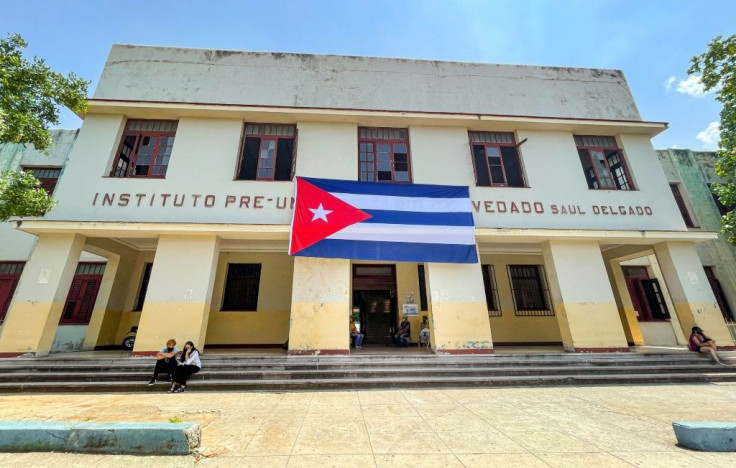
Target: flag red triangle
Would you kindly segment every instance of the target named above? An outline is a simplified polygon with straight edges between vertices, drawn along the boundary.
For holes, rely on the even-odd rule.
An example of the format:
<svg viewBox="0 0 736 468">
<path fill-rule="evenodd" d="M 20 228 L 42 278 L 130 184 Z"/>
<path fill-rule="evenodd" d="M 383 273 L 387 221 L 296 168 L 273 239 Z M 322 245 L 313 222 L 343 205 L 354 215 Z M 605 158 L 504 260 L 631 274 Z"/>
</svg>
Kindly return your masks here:
<svg viewBox="0 0 736 468">
<path fill-rule="evenodd" d="M 291 238 L 289 254 L 292 255 L 349 226 L 360 222 L 372 216 L 343 201 L 331 194 L 298 177 L 296 177 L 296 196 L 294 214 L 291 229 Z"/>
</svg>

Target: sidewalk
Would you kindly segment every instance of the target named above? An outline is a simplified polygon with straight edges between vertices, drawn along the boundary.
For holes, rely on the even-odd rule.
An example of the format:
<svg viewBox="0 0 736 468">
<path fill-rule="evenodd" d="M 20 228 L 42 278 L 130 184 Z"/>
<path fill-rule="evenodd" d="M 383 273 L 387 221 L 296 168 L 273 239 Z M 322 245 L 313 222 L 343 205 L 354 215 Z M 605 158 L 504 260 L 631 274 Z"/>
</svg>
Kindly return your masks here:
<svg viewBox="0 0 736 468">
<path fill-rule="evenodd" d="M 161 394 L 79 394 L 3 395 L 0 399 L 0 420 L 147 421 L 159 422 L 174 419 L 199 422 L 203 429 L 203 442 L 198 454 L 182 457 L 150 457 L 45 453 L 0 454 L 0 467 L 97 467 L 101 466 L 156 467 L 350 467 L 419 466 L 459 467 L 632 466 L 661 467 L 735 466 L 736 453 L 699 453 L 676 447 L 671 425 L 672 420 L 736 421 L 736 384 L 481 389 L 284 393 L 222 393 L 196 392 L 196 383 L 188 394 L 166 395 L 161 383 Z"/>
</svg>

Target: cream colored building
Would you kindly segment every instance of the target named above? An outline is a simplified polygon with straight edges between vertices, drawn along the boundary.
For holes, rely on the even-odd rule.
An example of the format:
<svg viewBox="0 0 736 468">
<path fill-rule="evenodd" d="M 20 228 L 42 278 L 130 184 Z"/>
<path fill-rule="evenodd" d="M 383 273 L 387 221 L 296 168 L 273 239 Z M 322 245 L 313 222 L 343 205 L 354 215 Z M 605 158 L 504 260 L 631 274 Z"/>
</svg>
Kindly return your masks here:
<svg viewBox="0 0 736 468">
<path fill-rule="evenodd" d="M 49 352 L 75 267 L 83 250 L 107 257 L 107 266 L 83 344 L 88 349 L 118 345 L 132 325 L 139 325 L 134 354 L 152 354 L 170 337 L 208 347 L 279 346 L 288 340 L 291 354 L 344 354 L 350 352 L 349 316 L 357 317 L 369 344 L 387 344 L 406 304 L 416 302 L 420 315 L 410 317 L 415 344 L 422 315 L 430 319 L 431 349 L 438 353 L 492 353 L 494 346 L 509 344 L 560 344 L 573 352 L 622 351 L 648 342 L 630 299 L 621 263 L 645 256 L 655 258 L 662 277 L 654 297 L 669 304 L 668 313 L 658 312 L 658 327 L 669 327 L 673 343 L 682 342 L 696 322 L 723 346 L 733 345 L 693 245 L 716 234 L 687 231 L 650 141 L 667 124 L 642 120 L 621 71 L 349 57 L 163 48 L 114 45 L 55 197 L 61 202 L 44 220 L 24 221 L 17 229 L 39 236 L 36 248 L 26 265 L 0 337 L 0 355 Z M 372 262 L 288 256 L 287 249 L 294 191 L 293 175 L 319 178 L 470 186 L 480 264 Z"/>
</svg>

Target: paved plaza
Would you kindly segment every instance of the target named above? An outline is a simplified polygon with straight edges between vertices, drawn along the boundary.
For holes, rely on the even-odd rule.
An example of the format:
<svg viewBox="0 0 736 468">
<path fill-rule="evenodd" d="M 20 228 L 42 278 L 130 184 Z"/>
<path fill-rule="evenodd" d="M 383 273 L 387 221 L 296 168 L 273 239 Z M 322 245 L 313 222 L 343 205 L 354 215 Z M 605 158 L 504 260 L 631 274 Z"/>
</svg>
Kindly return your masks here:
<svg viewBox="0 0 736 468">
<path fill-rule="evenodd" d="M 201 424 L 203 437 L 201 449 L 191 456 L 163 457 L 45 453 L 0 454 L 0 467 L 97 467 L 101 466 L 152 467 L 361 467 L 473 467 L 620 466 L 671 467 L 736 466 L 736 453 L 703 453 L 677 448 L 670 422 L 678 420 L 736 421 L 736 384 L 630 386 L 367 391 L 351 392 L 238 393 L 191 392 L 182 394 L 155 394 L 26 394 L 0 395 L 0 420 L 101 421 L 193 421 Z"/>
</svg>

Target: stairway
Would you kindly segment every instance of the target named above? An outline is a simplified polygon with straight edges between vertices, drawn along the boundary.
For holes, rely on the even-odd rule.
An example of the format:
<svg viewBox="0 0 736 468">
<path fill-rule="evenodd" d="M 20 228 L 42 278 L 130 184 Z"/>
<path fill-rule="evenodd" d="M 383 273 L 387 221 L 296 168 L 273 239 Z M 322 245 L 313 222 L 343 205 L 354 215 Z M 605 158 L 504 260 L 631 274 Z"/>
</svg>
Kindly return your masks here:
<svg viewBox="0 0 736 468">
<path fill-rule="evenodd" d="M 376 355 L 330 356 L 227 356 L 219 355 L 203 356 L 203 370 L 191 378 L 188 386 L 191 390 L 224 391 L 238 390 L 269 391 L 463 387 L 536 386 L 720 382 L 736 382 L 736 354 L 731 353 L 727 360 L 733 367 L 715 366 L 703 356 L 692 353 L 663 354 L 613 353 L 589 354 L 501 354 L 493 356 Z M 127 357 L 118 359 L 89 357 L 65 357 L 0 359 L 0 393 L 17 392 L 137 392 L 164 391 L 167 387 L 163 381 L 151 387 L 146 385 L 152 372 L 153 359 Z"/>
</svg>

